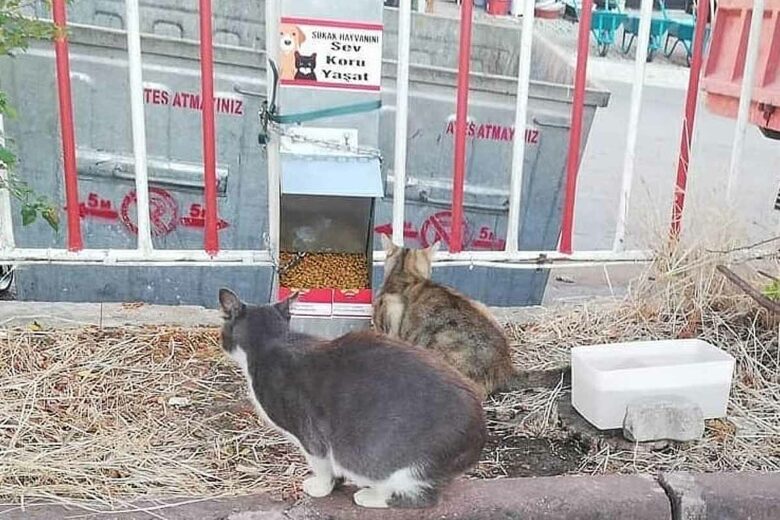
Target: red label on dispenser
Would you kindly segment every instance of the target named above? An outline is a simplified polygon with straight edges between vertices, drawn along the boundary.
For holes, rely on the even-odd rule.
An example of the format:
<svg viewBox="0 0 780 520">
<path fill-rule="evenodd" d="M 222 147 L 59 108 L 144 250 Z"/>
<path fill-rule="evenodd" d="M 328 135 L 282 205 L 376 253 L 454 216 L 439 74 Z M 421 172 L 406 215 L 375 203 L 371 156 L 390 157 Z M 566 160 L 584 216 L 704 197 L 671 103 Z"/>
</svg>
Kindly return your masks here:
<svg viewBox="0 0 780 520">
<path fill-rule="evenodd" d="M 308 289 L 299 289 L 280 287 L 278 297 L 280 301 L 289 297 L 295 292 L 299 293 L 298 299 L 291 308 L 291 314 L 298 316 L 307 316 L 328 317 L 332 316 L 345 317 L 370 318 L 372 314 L 372 289 L 347 290 L 326 288 Z"/>
<path fill-rule="evenodd" d="M 372 289 L 348 290 L 335 289 L 333 295 L 333 316 L 340 316 L 367 317 L 372 317 Z"/>
<path fill-rule="evenodd" d="M 333 308 L 333 289 L 296 289 L 280 287 L 279 292 L 279 300 L 287 299 L 292 293 L 297 292 L 299 293 L 297 300 L 291 307 L 291 314 L 303 316 L 331 316 Z"/>
</svg>

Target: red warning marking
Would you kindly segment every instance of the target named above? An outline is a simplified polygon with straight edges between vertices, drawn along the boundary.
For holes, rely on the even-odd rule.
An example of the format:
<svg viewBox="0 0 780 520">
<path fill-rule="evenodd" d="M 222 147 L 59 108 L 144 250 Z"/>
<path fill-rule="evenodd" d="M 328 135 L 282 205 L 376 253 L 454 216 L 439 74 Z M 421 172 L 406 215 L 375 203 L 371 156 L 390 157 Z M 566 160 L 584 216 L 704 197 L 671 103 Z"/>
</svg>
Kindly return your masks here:
<svg viewBox="0 0 780 520">
<path fill-rule="evenodd" d="M 192 204 L 190 207 L 190 212 L 189 216 L 182 217 L 180 220 L 182 226 L 193 228 L 205 228 L 205 209 L 199 204 Z M 219 230 L 229 227 L 229 223 L 222 219 L 218 219 L 217 228 Z"/>
<path fill-rule="evenodd" d="M 426 247 L 438 241 L 442 241 L 448 245 L 450 240 L 451 222 L 452 216 L 450 211 L 443 211 L 431 215 L 422 225 L 420 231 L 420 242 L 422 247 Z M 470 241 L 470 231 L 468 222 L 464 219 L 462 225 L 462 233 L 463 241 L 462 248 L 466 248 Z"/>
<path fill-rule="evenodd" d="M 144 90 L 144 100 L 146 104 L 171 106 L 177 108 L 195 110 L 202 110 L 203 104 L 200 94 L 187 92 L 171 92 L 167 90 L 147 87 Z M 220 114 L 237 115 L 244 115 L 244 105 L 242 99 L 230 97 L 223 97 L 215 96 L 214 100 L 215 112 Z"/>
<path fill-rule="evenodd" d="M 153 236 L 163 236 L 169 234 L 180 226 L 190 228 L 205 229 L 205 210 L 201 204 L 192 204 L 189 211 L 189 215 L 179 218 L 179 210 L 178 203 L 170 193 L 164 189 L 152 187 L 149 191 L 150 199 L 150 216 Z M 112 221 L 120 220 L 129 231 L 134 234 L 138 234 L 136 208 L 137 200 L 135 190 L 126 193 L 119 211 L 114 209 L 112 200 L 104 199 L 97 193 L 89 193 L 86 201 L 79 204 L 79 212 L 80 218 L 94 218 Z M 218 219 L 217 229 L 222 230 L 231 226 L 225 219 Z"/>
<path fill-rule="evenodd" d="M 513 142 L 516 131 L 514 127 L 494 123 L 482 124 L 478 124 L 474 122 L 470 122 L 467 127 L 466 133 L 467 137 L 478 140 L 489 140 L 494 141 Z M 532 128 L 525 129 L 525 141 L 529 144 L 538 144 L 540 133 L 538 129 Z M 445 134 L 454 134 L 455 120 L 449 120 L 446 125 L 445 130 Z"/>
<path fill-rule="evenodd" d="M 412 222 L 406 221 L 404 223 L 404 229 L 403 236 L 407 238 L 418 238 L 419 234 L 418 230 L 413 226 Z M 375 232 L 381 234 L 387 235 L 388 236 L 392 235 L 393 230 L 391 222 L 386 224 L 375 227 Z"/>
<path fill-rule="evenodd" d="M 89 193 L 86 202 L 79 202 L 79 213 L 81 218 L 92 217 L 113 220 L 118 219 L 118 212 L 113 209 L 111 200 L 102 199 L 97 193 Z"/>
<path fill-rule="evenodd" d="M 435 242 L 440 240 L 448 245 L 450 237 L 451 211 L 443 211 L 429 216 L 423 223 L 419 232 L 411 222 L 405 222 L 404 229 L 404 238 L 417 239 L 419 247 L 427 247 Z M 464 249 L 479 250 L 503 250 L 507 241 L 497 236 L 490 226 L 480 226 L 478 237 L 474 238 L 469 221 L 464 221 Z M 374 231 L 379 234 L 392 235 L 392 223 L 375 226 Z"/>
<path fill-rule="evenodd" d="M 149 199 L 151 230 L 153 236 L 164 236 L 176 229 L 178 222 L 178 205 L 170 193 L 164 189 L 153 187 L 149 189 Z M 138 216 L 130 217 L 131 208 L 137 206 L 137 198 L 135 190 L 131 190 L 124 198 L 120 210 L 120 219 L 129 231 L 134 234 L 138 234 L 138 229 L 137 225 L 134 221 Z"/>
<path fill-rule="evenodd" d="M 493 231 L 487 226 L 480 227 L 480 229 L 478 238 L 474 239 L 471 244 L 472 248 L 494 250 L 503 250 L 506 244 L 505 240 L 497 237 Z"/>
</svg>

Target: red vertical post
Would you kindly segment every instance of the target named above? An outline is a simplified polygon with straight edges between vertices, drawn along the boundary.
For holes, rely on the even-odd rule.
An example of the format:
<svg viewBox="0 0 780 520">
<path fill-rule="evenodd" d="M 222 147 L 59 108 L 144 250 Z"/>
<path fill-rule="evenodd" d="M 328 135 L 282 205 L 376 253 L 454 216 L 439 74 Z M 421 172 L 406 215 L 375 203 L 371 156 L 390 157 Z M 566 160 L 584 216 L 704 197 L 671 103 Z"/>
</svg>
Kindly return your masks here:
<svg viewBox="0 0 780 520">
<path fill-rule="evenodd" d="M 671 231 L 671 237 L 674 241 L 679 238 L 686 191 L 690 152 L 693 135 L 698 96 L 700 75 L 703 61 L 705 28 L 710 3 L 700 0 L 697 7 L 695 30 L 693 46 L 693 54 L 690 68 L 686 99 L 684 120 L 682 126 L 680 149 L 672 212 Z"/>
<path fill-rule="evenodd" d="M 463 241 L 463 194 L 465 178 L 466 135 L 468 121 L 468 102 L 473 5 L 471 1 L 463 1 L 461 7 L 459 57 L 457 90 L 455 139 L 454 146 L 454 164 L 451 219 L 450 252 L 454 253 L 462 251 Z"/>
<path fill-rule="evenodd" d="M 201 76 L 202 122 L 204 177 L 205 215 L 204 248 L 208 254 L 215 255 L 219 250 L 219 242 L 217 226 L 217 195 L 215 131 L 214 82 L 212 30 L 212 7 L 211 0 L 199 0 L 200 46 Z"/>
<path fill-rule="evenodd" d="M 559 249 L 561 253 L 572 254 L 572 248 L 576 186 L 580 162 L 580 149 L 582 141 L 582 123 L 587 72 L 587 63 L 589 51 L 589 41 L 593 4 L 593 0 L 583 0 L 579 24 L 574 92 L 572 108 L 570 136 L 569 140 L 566 170 L 566 182 L 560 244 Z"/>
<path fill-rule="evenodd" d="M 74 129 L 69 59 L 69 52 L 66 29 L 67 23 L 65 0 L 53 0 L 53 17 L 56 33 L 54 39 L 60 123 L 62 144 L 67 219 L 68 249 L 73 252 L 83 249 L 83 243 L 80 224 L 79 207 L 78 182 L 75 149 L 75 133 Z"/>
</svg>

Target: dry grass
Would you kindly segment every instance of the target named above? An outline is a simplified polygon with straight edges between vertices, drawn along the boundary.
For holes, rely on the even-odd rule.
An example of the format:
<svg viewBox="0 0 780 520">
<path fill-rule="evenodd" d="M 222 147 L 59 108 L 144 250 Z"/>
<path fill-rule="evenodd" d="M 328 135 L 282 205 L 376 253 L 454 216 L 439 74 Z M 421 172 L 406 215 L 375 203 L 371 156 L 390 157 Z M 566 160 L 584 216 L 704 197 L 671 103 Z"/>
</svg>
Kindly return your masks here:
<svg viewBox="0 0 780 520">
<path fill-rule="evenodd" d="M 306 465 L 295 449 L 259 422 L 244 396 L 240 376 L 221 354 L 214 329 L 153 328 L 52 330 L 0 330 L 0 501 L 16 503 L 37 499 L 68 501 L 94 500 L 114 508 L 133 500 L 171 496 L 211 496 L 265 491 L 286 499 L 297 496 Z M 551 309 L 530 323 L 508 325 L 515 340 L 516 363 L 525 368 L 547 369 L 566 365 L 571 346 L 620 340 L 701 337 L 732 353 L 738 361 L 727 421 L 709 421 L 704 442 L 655 451 L 619 449 L 607 442 L 592 445 L 589 453 L 555 453 L 571 448 L 559 424 L 557 398 L 568 390 L 561 385 L 553 390 L 529 390 L 499 395 L 486 403 L 493 442 L 472 477 L 492 477 L 517 474 L 518 461 L 529 457 L 527 441 L 549 447 L 550 457 L 535 453 L 549 472 L 655 472 L 663 469 L 780 471 L 780 355 L 778 351 L 778 322 L 746 298 L 733 292 L 713 270 L 715 258 L 702 254 L 666 255 L 620 304 L 594 307 L 584 306 Z"/>
<path fill-rule="evenodd" d="M 778 347 L 780 321 L 745 296 L 735 291 L 715 270 L 715 264 L 729 260 L 723 255 L 682 249 L 659 254 L 660 259 L 634 286 L 625 300 L 614 304 L 550 309 L 530 323 L 507 325 L 515 340 L 514 351 L 517 365 L 531 369 L 547 369 L 566 366 L 572 346 L 636 340 L 699 337 L 734 355 L 737 363 L 726 420 L 708 421 L 704 441 L 694 444 L 672 446 L 656 452 L 636 446 L 629 451 L 607 441 L 598 443 L 584 459 L 578 471 L 590 473 L 652 473 L 665 470 L 722 471 L 780 471 L 780 351 Z M 504 403 L 490 402 L 493 407 L 524 406 L 537 416 L 543 413 L 547 430 L 557 421 L 555 402 L 557 391 L 540 391 L 534 398 L 536 406 L 520 393 L 512 403 L 511 394 L 503 398 Z M 535 435 L 538 429 L 520 423 L 516 426 L 524 433 Z M 752 264 L 740 266 L 743 273 L 756 270 Z M 777 264 L 770 259 L 772 266 L 767 270 L 777 272 Z"/>
<path fill-rule="evenodd" d="M 168 496 L 201 496 L 264 491 L 288 498 L 296 493 L 296 483 L 305 472 L 305 462 L 281 437 L 260 424 L 252 409 L 246 405 L 239 375 L 223 357 L 217 343 L 217 331 L 206 329 L 146 328 L 102 330 L 89 328 L 76 330 L 38 331 L 0 330 L 0 495 L 4 501 L 17 502 L 34 499 L 94 500 L 115 506 L 129 499 Z"/>
</svg>

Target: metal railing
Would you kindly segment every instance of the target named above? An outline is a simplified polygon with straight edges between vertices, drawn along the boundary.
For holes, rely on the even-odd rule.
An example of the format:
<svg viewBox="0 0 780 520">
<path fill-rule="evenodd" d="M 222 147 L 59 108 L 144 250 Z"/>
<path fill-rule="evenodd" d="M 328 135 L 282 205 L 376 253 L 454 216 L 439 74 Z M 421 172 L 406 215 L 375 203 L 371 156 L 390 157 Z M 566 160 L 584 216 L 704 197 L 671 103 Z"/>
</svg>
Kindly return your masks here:
<svg viewBox="0 0 780 520">
<path fill-rule="evenodd" d="M 218 238 L 215 120 L 213 96 L 214 80 L 211 0 L 199 0 L 200 44 L 205 223 L 203 250 L 157 250 L 152 245 L 149 208 L 147 158 L 143 97 L 143 69 L 140 41 L 139 0 L 126 0 L 129 84 L 138 218 L 137 249 L 84 249 L 80 223 L 75 139 L 71 93 L 65 0 L 53 0 L 53 19 L 60 31 L 54 41 L 58 92 L 67 220 L 67 249 L 24 249 L 15 247 L 8 192 L 0 189 L 0 262 L 16 264 L 43 263 L 84 263 L 146 265 L 227 264 L 272 265 L 279 252 L 280 153 L 278 136 L 271 135 L 267 148 L 268 172 L 268 250 L 220 250 Z M 436 263 L 536 269 L 541 265 L 555 267 L 643 261 L 652 259 L 651 251 L 625 251 L 626 226 L 635 169 L 637 138 L 652 13 L 652 0 L 641 0 L 639 31 L 616 228 L 612 250 L 574 251 L 572 245 L 584 99 L 593 0 L 583 0 L 580 18 L 562 228 L 557 251 L 520 251 L 518 241 L 526 139 L 514 138 L 506 248 L 502 251 L 462 251 L 460 235 L 463 218 L 463 187 L 468 100 L 472 2 L 462 3 L 452 208 L 452 233 L 449 252 L 439 252 Z M 401 2 L 399 18 L 393 218 L 393 241 L 403 243 L 411 19 L 411 2 Z M 680 234 L 704 45 L 705 23 L 697 23 L 682 131 L 671 226 L 672 238 Z M 733 184 L 740 160 L 758 48 L 763 0 L 755 0 L 738 117 L 728 186 Z M 517 84 L 515 128 L 522 129 L 527 121 L 534 18 L 534 0 L 522 0 L 524 4 Z M 277 55 L 280 0 L 266 0 L 266 48 L 269 56 Z M 708 2 L 702 1 L 697 6 L 697 20 L 707 20 Z M 268 66 L 268 100 L 274 86 Z M 375 251 L 374 260 L 382 263 L 385 254 Z"/>
</svg>

